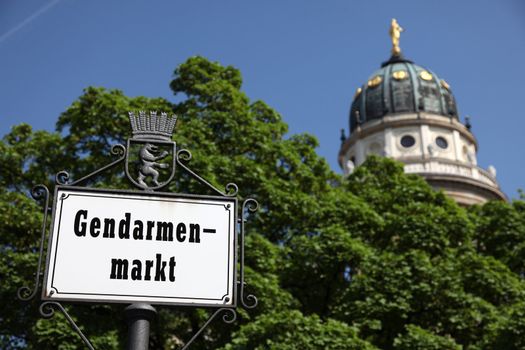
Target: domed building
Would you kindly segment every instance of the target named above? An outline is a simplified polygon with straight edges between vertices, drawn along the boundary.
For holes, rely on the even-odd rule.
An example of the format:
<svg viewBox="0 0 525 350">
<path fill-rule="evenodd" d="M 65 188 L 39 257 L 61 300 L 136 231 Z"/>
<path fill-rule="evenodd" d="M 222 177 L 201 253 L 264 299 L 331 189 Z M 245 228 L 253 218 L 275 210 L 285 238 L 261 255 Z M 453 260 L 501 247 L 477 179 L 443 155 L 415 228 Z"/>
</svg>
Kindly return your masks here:
<svg viewBox="0 0 525 350">
<path fill-rule="evenodd" d="M 365 84 L 356 91 L 350 110 L 350 134 L 348 138 L 343 136 L 338 160 L 345 174 L 350 174 L 354 167 L 363 163 L 368 155 L 373 154 L 390 157 L 405 164 L 405 172 L 418 174 L 424 177 L 430 185 L 437 189 L 441 189 L 460 204 L 467 205 L 484 202 L 495 199 L 507 200 L 496 180 L 496 171 L 492 166 L 487 170 L 478 167 L 476 158 L 478 144 L 470 129 L 468 117 L 465 124 L 460 121 L 455 99 L 448 83 L 430 70 L 422 67 L 403 57 L 399 45 L 399 36 L 402 29 L 393 18 L 390 33 L 393 45 L 391 58 L 382 64 L 380 69 L 373 73 Z"/>
</svg>

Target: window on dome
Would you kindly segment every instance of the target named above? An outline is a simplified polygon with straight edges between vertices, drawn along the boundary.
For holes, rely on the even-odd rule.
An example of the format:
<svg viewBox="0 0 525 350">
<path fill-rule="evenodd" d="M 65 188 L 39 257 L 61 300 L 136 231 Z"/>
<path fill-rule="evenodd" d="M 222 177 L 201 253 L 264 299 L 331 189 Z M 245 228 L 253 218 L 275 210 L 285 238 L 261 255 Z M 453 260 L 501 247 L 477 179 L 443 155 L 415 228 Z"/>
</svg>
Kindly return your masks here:
<svg viewBox="0 0 525 350">
<path fill-rule="evenodd" d="M 393 109 L 394 113 L 414 111 L 414 93 L 411 80 L 406 78 L 404 79 L 394 79 L 390 81 L 391 85 L 391 90 Z M 393 73 L 405 72 L 403 71 L 398 71 Z"/>
<path fill-rule="evenodd" d="M 409 135 L 406 135 L 402 137 L 400 141 L 401 145 L 406 148 L 410 148 L 410 147 L 414 146 L 415 142 L 415 138 L 413 136 Z"/>
<path fill-rule="evenodd" d="M 420 96 L 419 107 L 422 110 L 429 112 L 440 114 L 441 112 L 441 97 L 439 92 L 437 88 L 433 82 L 429 81 L 421 80 L 419 86 L 419 92 Z"/>
<path fill-rule="evenodd" d="M 441 148 L 444 149 L 448 148 L 448 144 L 447 140 L 443 137 L 440 136 L 436 138 L 436 145 Z"/>
<path fill-rule="evenodd" d="M 384 114 L 384 108 L 383 89 L 379 88 L 367 88 L 366 91 L 366 121 L 374 119 L 381 118 Z"/>
</svg>

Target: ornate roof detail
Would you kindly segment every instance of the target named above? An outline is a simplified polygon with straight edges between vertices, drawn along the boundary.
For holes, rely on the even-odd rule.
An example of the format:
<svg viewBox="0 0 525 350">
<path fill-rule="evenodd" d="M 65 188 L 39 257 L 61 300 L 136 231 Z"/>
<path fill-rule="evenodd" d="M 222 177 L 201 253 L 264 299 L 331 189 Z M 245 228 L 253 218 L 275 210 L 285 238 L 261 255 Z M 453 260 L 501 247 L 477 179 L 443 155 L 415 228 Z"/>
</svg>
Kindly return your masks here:
<svg viewBox="0 0 525 350">
<path fill-rule="evenodd" d="M 392 55 L 388 61 L 382 63 L 381 68 L 372 74 L 365 84 L 359 88 L 354 96 L 350 113 L 350 132 L 354 131 L 358 125 L 364 124 L 370 120 L 379 119 L 385 116 L 395 116 L 401 114 L 425 112 L 459 120 L 455 99 L 448 83 L 429 70 L 415 64 L 403 56 L 399 47 L 400 34 L 403 30 L 393 18 L 389 32 L 392 42 Z"/>
<path fill-rule="evenodd" d="M 385 62 L 381 68 L 372 74 L 365 84 L 358 89 L 359 93 L 355 95 L 352 103 L 350 115 L 350 130 L 354 131 L 358 123 L 363 124 L 368 121 L 381 118 L 385 116 L 394 116 L 400 114 L 423 112 L 430 113 L 459 120 L 455 99 L 448 84 L 434 73 L 399 56 L 393 57 L 389 61 Z"/>
<path fill-rule="evenodd" d="M 391 24 L 391 26 L 389 32 L 392 42 L 392 49 L 391 51 L 393 56 L 400 56 L 401 54 L 401 50 L 399 46 L 400 35 L 404 30 L 398 23 L 396 19 L 392 19 Z"/>
</svg>

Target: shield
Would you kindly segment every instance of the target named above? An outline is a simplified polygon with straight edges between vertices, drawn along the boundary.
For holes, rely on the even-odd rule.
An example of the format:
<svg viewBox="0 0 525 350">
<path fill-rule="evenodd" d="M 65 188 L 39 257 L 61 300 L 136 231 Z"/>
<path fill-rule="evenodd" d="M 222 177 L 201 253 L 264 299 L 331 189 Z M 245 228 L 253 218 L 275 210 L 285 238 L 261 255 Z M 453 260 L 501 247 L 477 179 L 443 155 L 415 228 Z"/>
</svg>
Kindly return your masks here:
<svg viewBox="0 0 525 350">
<path fill-rule="evenodd" d="M 127 146 L 125 168 L 126 175 L 131 182 L 136 186 L 145 190 L 156 190 L 168 185 L 173 178 L 175 173 L 176 159 L 176 143 L 172 141 L 143 138 L 132 138 L 128 139 Z"/>
</svg>

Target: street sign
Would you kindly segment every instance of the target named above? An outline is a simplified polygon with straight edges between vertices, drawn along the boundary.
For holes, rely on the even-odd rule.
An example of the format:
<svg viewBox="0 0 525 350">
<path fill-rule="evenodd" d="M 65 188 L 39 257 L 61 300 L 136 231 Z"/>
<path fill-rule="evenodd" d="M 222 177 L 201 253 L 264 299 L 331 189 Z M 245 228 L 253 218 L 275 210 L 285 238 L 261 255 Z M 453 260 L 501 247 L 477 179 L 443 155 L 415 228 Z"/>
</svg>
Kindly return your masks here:
<svg viewBox="0 0 525 350">
<path fill-rule="evenodd" d="M 52 225 L 47 258 L 47 265 L 42 298 L 47 300 L 100 301 L 119 303 L 137 303 L 234 307 L 236 300 L 236 242 L 235 238 L 237 203 L 236 197 L 183 195 L 168 193 L 107 190 L 68 186 L 56 186 Z"/>
<path fill-rule="evenodd" d="M 233 323 L 237 318 L 237 303 L 246 309 L 256 308 L 258 301 L 255 295 L 246 293 L 244 258 L 245 216 L 258 210 L 258 202 L 253 198 L 245 198 L 238 207 L 238 186 L 230 181 L 222 191 L 193 170 L 189 164 L 193 154 L 187 149 L 179 149 L 172 138 L 177 116 L 155 111 L 129 112 L 132 135 L 125 144 L 116 144 L 111 147 L 111 153 L 118 158 L 75 180 L 64 169 L 55 175 L 54 207 L 50 208 L 50 190 L 43 184 L 35 186 L 31 192 L 33 199 L 43 202 L 43 215 L 37 268 L 33 287 L 21 286 L 17 292 L 19 300 L 28 301 L 33 300 L 42 284 L 40 315 L 51 318 L 55 310 L 59 310 L 89 349 L 95 349 L 61 303 L 63 301 L 102 303 L 131 303 L 124 311 L 129 330 L 127 344 L 130 349 L 148 349 L 150 323 L 157 311 L 150 304 L 178 305 L 216 308 L 182 349 L 187 349 L 220 313 L 224 322 Z M 131 184 L 142 191 L 130 191 L 84 187 L 87 183 L 101 180 L 101 174 L 118 166 Z M 157 192 L 171 185 L 177 170 L 184 173 L 186 180 L 195 180 L 216 196 Z M 46 253 L 44 247 L 48 230 L 48 212 L 53 214 Z M 47 256 L 45 272 L 41 273 L 44 256 Z"/>
</svg>

